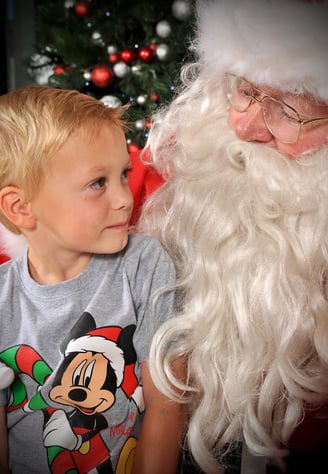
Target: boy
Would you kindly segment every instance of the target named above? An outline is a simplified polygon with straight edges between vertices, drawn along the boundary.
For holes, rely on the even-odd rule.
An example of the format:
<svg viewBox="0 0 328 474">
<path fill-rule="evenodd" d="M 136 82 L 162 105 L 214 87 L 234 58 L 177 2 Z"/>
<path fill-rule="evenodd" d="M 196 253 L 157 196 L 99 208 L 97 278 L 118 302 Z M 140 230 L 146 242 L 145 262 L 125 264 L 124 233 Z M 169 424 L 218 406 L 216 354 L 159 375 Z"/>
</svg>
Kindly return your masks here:
<svg viewBox="0 0 328 474">
<path fill-rule="evenodd" d="M 149 344 L 153 333 L 172 311 L 173 293 L 156 291 L 174 282 L 174 268 L 172 262 L 156 240 L 138 235 L 129 235 L 129 221 L 133 204 L 128 182 L 130 167 L 120 110 L 109 109 L 99 101 L 78 92 L 30 85 L 0 97 L 0 220 L 10 230 L 24 235 L 29 244 L 25 253 L 0 267 L 0 359 L 15 371 L 17 377 L 9 390 L 0 391 L 0 471 L 16 473 L 29 472 L 42 473 L 85 472 L 170 474 L 176 472 L 179 455 L 179 446 L 184 417 L 183 409 L 170 402 L 155 389 L 149 374 L 147 362 Z"/>
</svg>

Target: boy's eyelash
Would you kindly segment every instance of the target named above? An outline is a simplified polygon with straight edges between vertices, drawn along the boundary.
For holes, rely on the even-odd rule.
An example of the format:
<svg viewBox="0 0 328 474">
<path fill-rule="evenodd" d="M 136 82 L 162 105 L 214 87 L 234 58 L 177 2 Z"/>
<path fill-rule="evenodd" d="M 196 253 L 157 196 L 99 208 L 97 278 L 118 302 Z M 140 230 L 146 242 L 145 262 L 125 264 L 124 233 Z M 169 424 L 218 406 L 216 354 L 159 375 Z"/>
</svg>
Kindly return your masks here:
<svg viewBox="0 0 328 474">
<path fill-rule="evenodd" d="M 131 167 L 129 167 L 125 169 L 122 174 L 125 175 L 129 175 L 133 170 L 133 168 Z"/>
</svg>

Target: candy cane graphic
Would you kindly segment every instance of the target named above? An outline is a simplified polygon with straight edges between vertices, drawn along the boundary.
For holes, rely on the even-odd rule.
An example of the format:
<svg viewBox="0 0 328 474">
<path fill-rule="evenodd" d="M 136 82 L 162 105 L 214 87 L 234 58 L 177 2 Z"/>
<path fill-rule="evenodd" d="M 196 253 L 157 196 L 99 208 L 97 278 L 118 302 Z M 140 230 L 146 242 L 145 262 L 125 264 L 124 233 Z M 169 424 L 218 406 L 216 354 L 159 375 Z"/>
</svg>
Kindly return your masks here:
<svg viewBox="0 0 328 474">
<path fill-rule="evenodd" d="M 38 390 L 28 402 L 25 385 L 19 377 L 20 374 L 25 374 L 29 376 L 41 386 L 43 386 L 45 382 L 52 372 L 52 369 L 32 347 L 25 345 L 16 345 L 5 350 L 0 353 L 0 360 L 10 367 L 15 372 L 16 376 L 14 381 L 11 386 L 13 401 L 8 407 L 8 412 L 22 408 L 27 412 L 38 410 L 44 410 L 50 415 L 54 410 L 45 401 Z M 73 460 L 69 452 L 61 447 L 54 446 L 47 449 L 47 453 L 48 463 L 53 474 L 78 474 Z"/>
</svg>

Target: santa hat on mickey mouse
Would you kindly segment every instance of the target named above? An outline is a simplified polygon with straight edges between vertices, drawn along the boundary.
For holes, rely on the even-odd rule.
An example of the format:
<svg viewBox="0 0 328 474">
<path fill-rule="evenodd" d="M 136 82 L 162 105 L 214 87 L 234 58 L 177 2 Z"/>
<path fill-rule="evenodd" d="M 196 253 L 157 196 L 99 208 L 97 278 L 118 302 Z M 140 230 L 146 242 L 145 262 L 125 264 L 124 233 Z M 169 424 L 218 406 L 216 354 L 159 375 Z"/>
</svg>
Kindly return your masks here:
<svg viewBox="0 0 328 474">
<path fill-rule="evenodd" d="M 102 354 L 109 362 L 116 375 L 116 386 L 121 388 L 124 392 L 126 396 L 134 401 L 140 412 L 143 412 L 145 408 L 143 396 L 142 388 L 135 373 L 135 360 L 126 365 L 124 352 L 118 344 L 118 340 L 123 328 L 119 327 L 112 326 L 94 329 L 75 339 L 71 339 L 68 343 L 65 350 L 65 356 L 71 353 L 78 352 L 78 353 L 91 352 Z"/>
<path fill-rule="evenodd" d="M 118 387 L 122 384 L 125 364 L 123 351 L 116 343 L 119 333 L 118 328 L 107 328 L 103 328 L 94 330 L 76 339 L 71 339 L 67 345 L 65 352 L 66 357 L 69 353 L 78 352 L 92 352 L 101 354 L 109 361 L 111 366 L 115 373 Z"/>
<path fill-rule="evenodd" d="M 193 47 L 202 65 L 211 69 L 220 76 L 228 72 L 241 76 L 256 84 L 270 86 L 286 92 L 299 93 L 307 92 L 328 103 L 328 1 L 286 0 L 197 0 L 197 14 L 199 35 L 194 42 Z"/>
</svg>

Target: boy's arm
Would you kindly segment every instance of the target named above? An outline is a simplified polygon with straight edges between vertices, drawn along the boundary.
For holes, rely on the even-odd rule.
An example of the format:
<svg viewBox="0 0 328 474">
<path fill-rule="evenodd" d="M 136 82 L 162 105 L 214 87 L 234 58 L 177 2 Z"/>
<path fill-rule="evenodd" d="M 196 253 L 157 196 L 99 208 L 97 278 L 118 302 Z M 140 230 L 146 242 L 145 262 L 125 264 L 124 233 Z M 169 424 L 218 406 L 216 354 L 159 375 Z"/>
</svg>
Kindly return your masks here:
<svg viewBox="0 0 328 474">
<path fill-rule="evenodd" d="M 132 474 L 175 474 L 177 470 L 181 448 L 181 442 L 184 431 L 186 420 L 186 409 L 184 405 L 173 402 L 156 389 L 152 381 L 149 371 L 148 364 L 145 362 L 141 364 L 141 376 L 146 409 L 140 434 L 138 439 Z"/>
<path fill-rule="evenodd" d="M 8 455 L 8 437 L 7 433 L 6 412 L 6 407 L 4 406 L 0 406 L 0 441 L 1 439 L 0 446 L 0 472 L 4 474 L 9 474 Z"/>
</svg>

